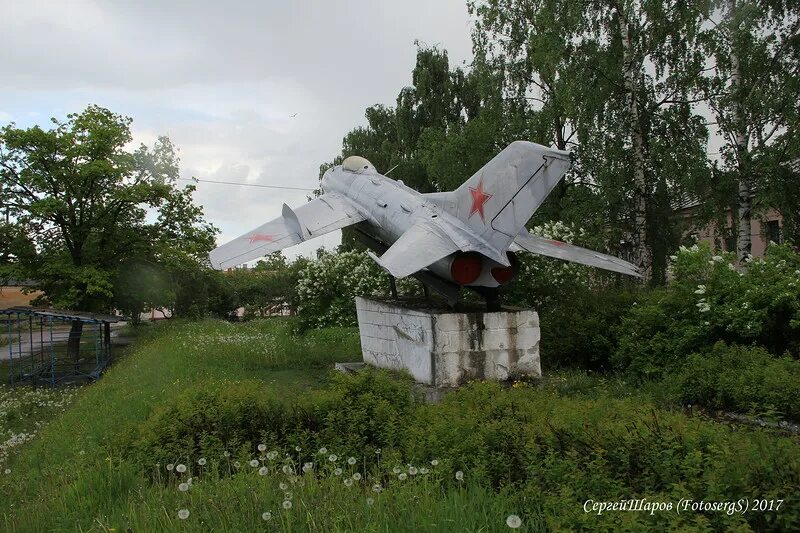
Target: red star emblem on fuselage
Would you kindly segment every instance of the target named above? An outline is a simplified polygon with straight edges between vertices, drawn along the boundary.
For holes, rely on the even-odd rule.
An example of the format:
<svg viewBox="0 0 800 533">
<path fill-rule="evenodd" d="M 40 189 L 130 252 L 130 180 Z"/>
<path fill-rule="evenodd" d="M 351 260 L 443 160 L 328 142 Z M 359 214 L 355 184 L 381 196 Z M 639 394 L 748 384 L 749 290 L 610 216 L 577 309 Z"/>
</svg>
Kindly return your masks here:
<svg viewBox="0 0 800 533">
<path fill-rule="evenodd" d="M 478 212 L 483 222 L 485 223 L 484 208 L 484 204 L 494 195 L 484 192 L 482 180 L 481 180 L 476 188 L 468 187 L 472 199 L 472 203 L 468 219 L 475 213 Z"/>
<path fill-rule="evenodd" d="M 251 245 L 256 242 L 273 242 L 274 238 L 270 235 L 262 234 L 254 234 L 249 237 L 249 241 Z"/>
</svg>

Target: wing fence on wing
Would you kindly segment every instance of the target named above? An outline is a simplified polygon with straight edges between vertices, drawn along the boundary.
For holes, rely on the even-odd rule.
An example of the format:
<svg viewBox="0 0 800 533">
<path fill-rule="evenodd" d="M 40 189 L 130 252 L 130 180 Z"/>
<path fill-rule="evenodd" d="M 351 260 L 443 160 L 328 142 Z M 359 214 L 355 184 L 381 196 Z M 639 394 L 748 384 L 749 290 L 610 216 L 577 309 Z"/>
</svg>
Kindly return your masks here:
<svg viewBox="0 0 800 533">
<path fill-rule="evenodd" d="M 429 224 L 425 223 L 417 223 L 400 236 L 390 248 L 379 258 L 370 252 L 370 256 L 381 266 L 396 278 L 402 278 L 412 274 L 451 254 L 459 249 L 448 237 Z"/>
<path fill-rule="evenodd" d="M 364 218 L 348 200 L 338 193 L 327 193 L 293 210 L 284 204 L 283 215 L 252 230 L 212 251 L 209 256 L 213 267 L 220 270 L 236 266 L 299 243 L 309 238 L 319 236 L 364 220 Z"/>
<path fill-rule="evenodd" d="M 523 229 L 514 240 L 515 244 L 526 251 L 546 256 L 578 263 L 641 278 L 639 270 L 636 266 L 619 258 L 562 242 L 548 239 L 532 235 Z"/>
</svg>

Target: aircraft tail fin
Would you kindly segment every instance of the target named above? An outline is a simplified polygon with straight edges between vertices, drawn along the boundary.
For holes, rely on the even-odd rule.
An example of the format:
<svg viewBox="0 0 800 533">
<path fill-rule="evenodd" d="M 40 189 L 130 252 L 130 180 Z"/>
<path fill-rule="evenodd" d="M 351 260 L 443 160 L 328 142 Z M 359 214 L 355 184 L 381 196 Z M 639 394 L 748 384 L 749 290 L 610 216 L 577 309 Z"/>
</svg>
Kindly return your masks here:
<svg viewBox="0 0 800 533">
<path fill-rule="evenodd" d="M 451 212 L 461 219 L 474 231 L 499 251 L 506 251 L 518 234 L 569 168 L 570 162 L 569 153 L 526 141 L 515 141 L 510 144 L 445 199 L 432 195 L 431 200 L 435 202 L 451 202 Z"/>
</svg>

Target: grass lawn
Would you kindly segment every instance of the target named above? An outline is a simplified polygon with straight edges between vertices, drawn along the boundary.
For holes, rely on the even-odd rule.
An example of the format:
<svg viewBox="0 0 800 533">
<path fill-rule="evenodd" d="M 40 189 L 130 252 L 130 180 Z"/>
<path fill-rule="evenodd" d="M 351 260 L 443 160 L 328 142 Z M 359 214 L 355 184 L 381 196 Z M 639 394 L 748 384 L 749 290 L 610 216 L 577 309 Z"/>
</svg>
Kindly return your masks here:
<svg viewBox="0 0 800 533">
<path fill-rule="evenodd" d="M 290 320 L 279 319 L 237 324 L 215 321 L 161 323 L 140 336 L 128 355 L 121 357 L 100 381 L 75 391 L 50 391 L 32 402 L 3 389 L 1 430 L 22 433 L 34 420 L 37 434 L 1 457 L 0 494 L 0 523 L 4 531 L 508 531 L 516 515 L 522 516 L 520 531 L 569 529 L 638 530 L 647 527 L 693 530 L 751 529 L 778 530 L 797 522 L 798 510 L 794 498 L 800 477 L 800 448 L 796 439 L 685 418 L 681 413 L 655 410 L 643 395 L 628 396 L 618 384 L 598 386 L 589 379 L 571 391 L 566 377 L 546 386 L 503 390 L 479 384 L 449 396 L 441 406 L 418 406 L 402 394 L 387 402 L 394 384 L 380 379 L 353 383 L 354 398 L 329 393 L 332 362 L 359 360 L 359 342 L 355 328 L 329 329 L 294 335 Z M 686 517 L 623 514 L 596 516 L 583 512 L 579 503 L 588 497 L 613 498 L 646 494 L 654 498 L 701 492 L 709 497 L 730 498 L 759 484 L 775 488 L 766 496 L 785 498 L 790 514 L 758 518 L 693 514 Z M 204 433 L 203 419 L 245 428 L 251 415 L 263 425 L 264 449 L 256 449 L 257 440 L 221 448 Z M 374 443 L 354 451 L 349 441 Z M 385 434 L 393 442 L 377 449 Z M 264 416 L 284 416 L 263 424 Z M 219 416 L 229 411 L 242 418 Z M 639 456 L 642 464 L 628 464 Z M 174 451 L 186 448 L 195 455 Z"/>
</svg>

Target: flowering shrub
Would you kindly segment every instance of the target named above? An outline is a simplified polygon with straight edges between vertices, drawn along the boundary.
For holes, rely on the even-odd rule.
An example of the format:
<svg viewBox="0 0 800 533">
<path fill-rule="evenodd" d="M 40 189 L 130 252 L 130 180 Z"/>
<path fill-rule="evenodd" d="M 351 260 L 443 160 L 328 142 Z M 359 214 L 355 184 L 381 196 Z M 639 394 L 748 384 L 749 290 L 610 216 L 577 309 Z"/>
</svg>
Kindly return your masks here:
<svg viewBox="0 0 800 533">
<path fill-rule="evenodd" d="M 298 300 L 298 313 L 304 328 L 319 328 L 329 326 L 357 326 L 357 319 L 354 298 L 358 296 L 386 297 L 389 291 L 389 276 L 364 252 L 351 251 L 336 253 L 327 252 L 323 250 L 317 259 L 309 262 L 300 273 L 297 290 Z M 398 290 L 402 295 L 416 292 L 417 282 L 412 278 L 406 278 L 398 281 Z"/>
<path fill-rule="evenodd" d="M 673 280 L 667 288 L 655 291 L 639 301 L 621 322 L 619 347 L 613 357 L 616 366 L 640 378 L 659 378 L 667 371 L 681 368 L 690 353 L 706 353 L 719 339 L 731 343 L 760 345 L 776 356 L 788 351 L 795 357 L 800 356 L 800 256 L 786 246 L 771 245 L 765 258 L 751 260 L 741 270 L 735 266 L 733 254 L 715 253 L 706 245 L 696 245 L 690 248 L 682 247 L 672 259 L 671 272 Z"/>
</svg>

